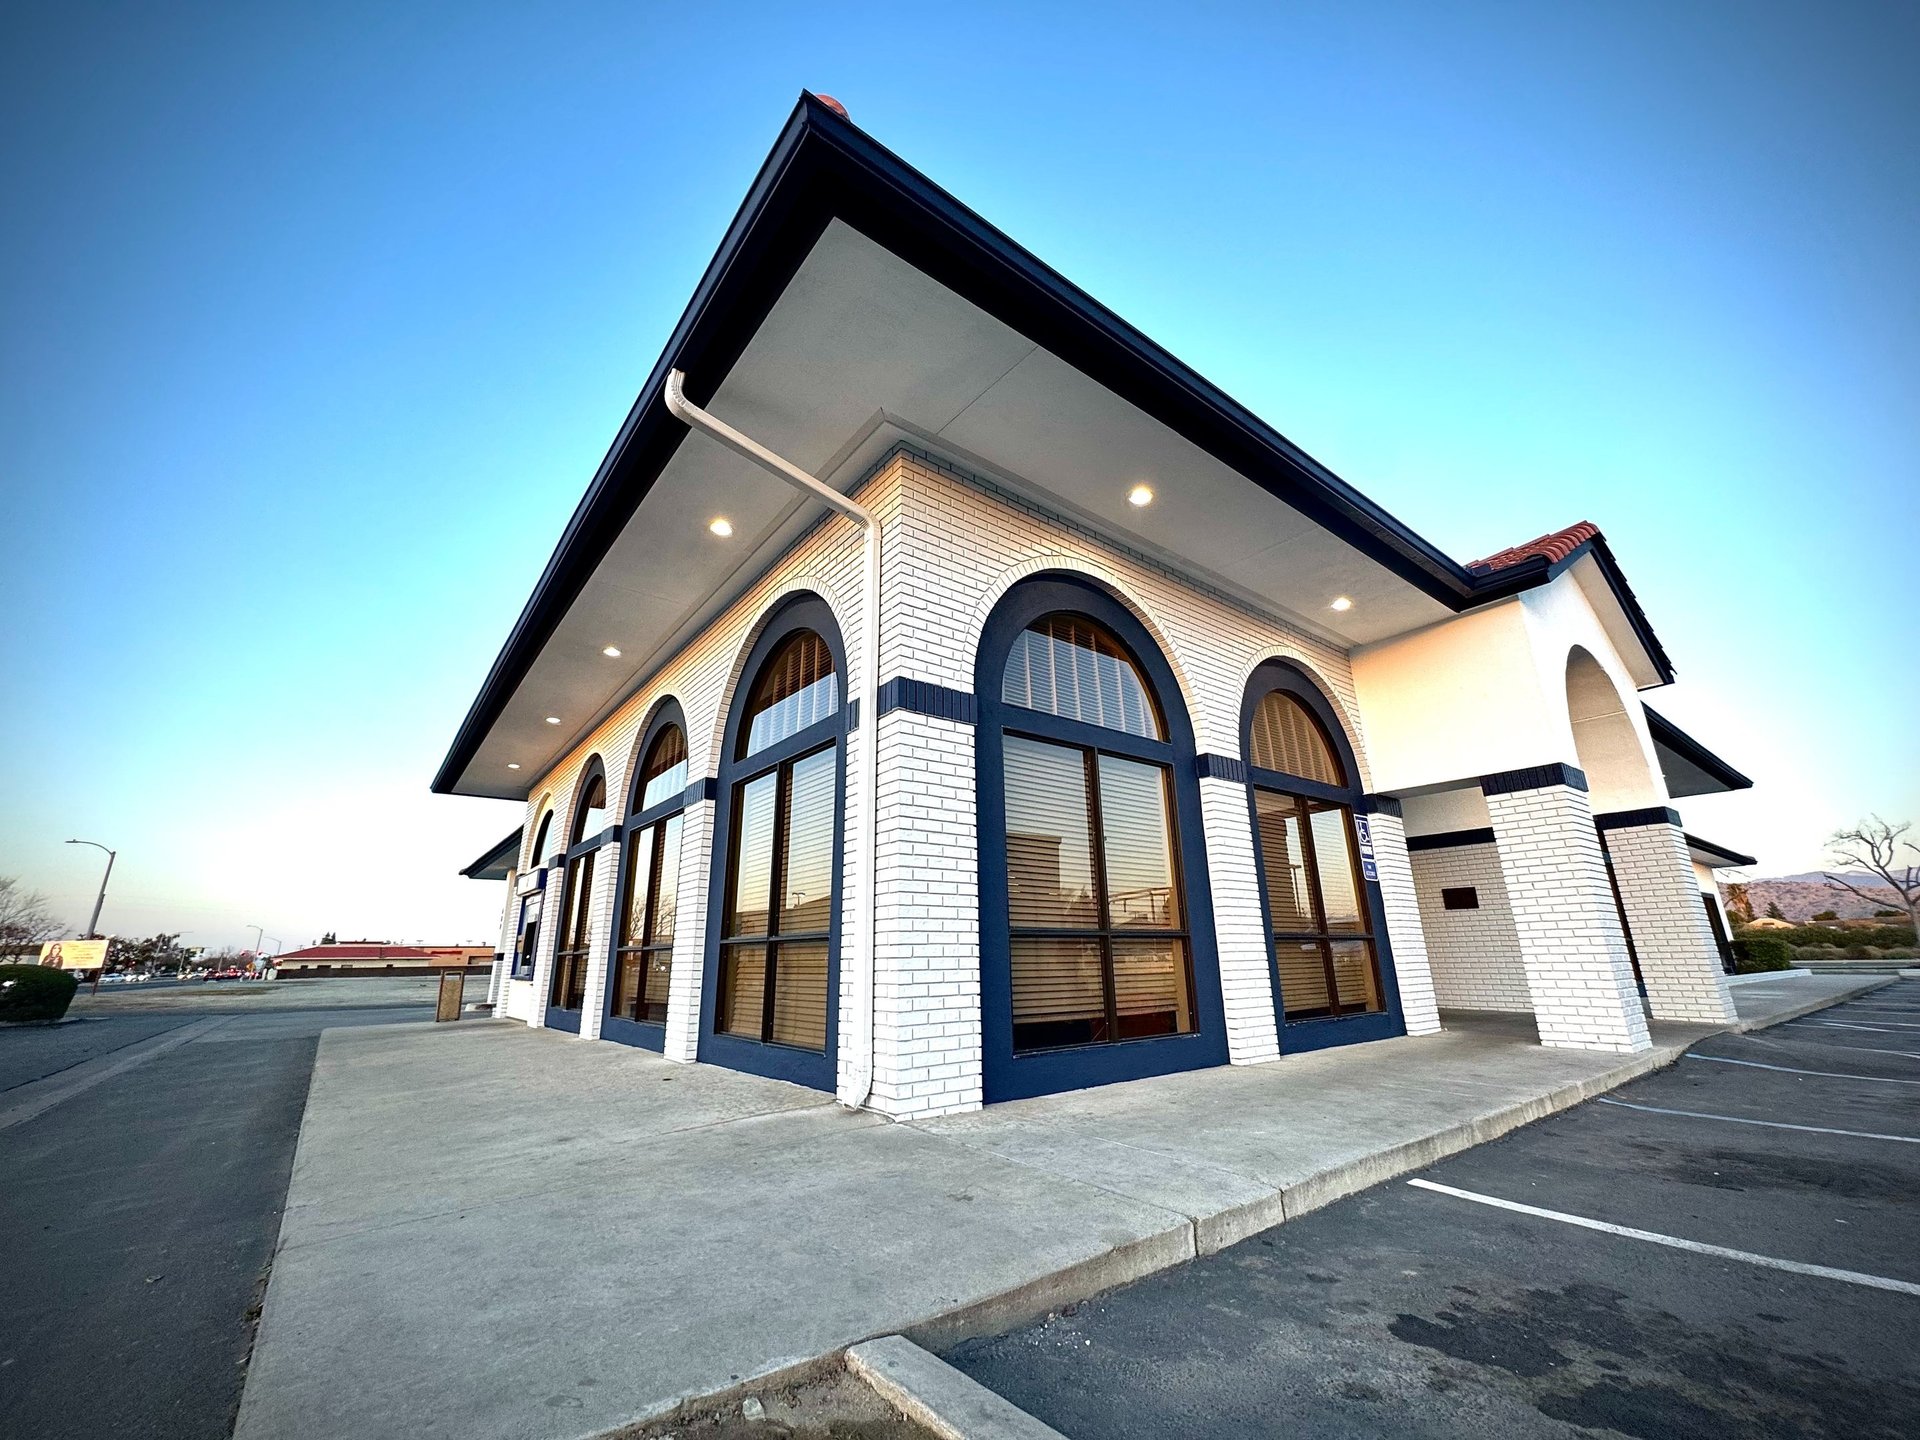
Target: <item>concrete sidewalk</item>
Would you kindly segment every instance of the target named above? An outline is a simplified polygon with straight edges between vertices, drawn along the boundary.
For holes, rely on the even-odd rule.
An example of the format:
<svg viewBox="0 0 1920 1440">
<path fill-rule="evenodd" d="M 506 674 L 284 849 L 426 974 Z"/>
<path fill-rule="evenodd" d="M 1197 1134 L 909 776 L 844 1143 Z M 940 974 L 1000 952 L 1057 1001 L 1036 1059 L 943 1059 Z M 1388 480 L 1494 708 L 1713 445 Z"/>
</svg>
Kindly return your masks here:
<svg viewBox="0 0 1920 1440">
<path fill-rule="evenodd" d="M 1446 1033 L 1075 1092 L 912 1125 L 844 1113 L 821 1094 L 712 1067 L 673 1065 L 649 1053 L 495 1023 L 328 1032 L 322 1039 L 265 1310 L 237 1428 L 238 1440 L 340 1436 L 587 1437 L 891 1331 L 938 1343 L 1008 1324 L 1203 1252 L 1549 1113 L 1670 1061 L 1708 1029 L 1657 1026 L 1655 1049 L 1634 1057 L 1539 1048 L 1526 1017 L 1450 1016 Z M 1833 976 L 1740 987 L 1735 996 L 1746 1023 L 1777 1021 L 1886 982 Z"/>
</svg>

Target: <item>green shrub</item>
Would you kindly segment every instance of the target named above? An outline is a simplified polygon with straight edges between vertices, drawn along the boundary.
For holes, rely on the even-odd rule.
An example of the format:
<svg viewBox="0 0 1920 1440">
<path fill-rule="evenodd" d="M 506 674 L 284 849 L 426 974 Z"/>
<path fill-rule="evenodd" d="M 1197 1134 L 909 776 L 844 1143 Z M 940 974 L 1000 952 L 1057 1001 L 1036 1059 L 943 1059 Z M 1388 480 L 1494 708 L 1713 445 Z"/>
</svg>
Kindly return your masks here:
<svg viewBox="0 0 1920 1440">
<path fill-rule="evenodd" d="M 1744 974 L 1786 970 L 1793 967 L 1793 949 L 1785 940 L 1769 935 L 1754 934 L 1732 941 L 1737 973 Z"/>
<path fill-rule="evenodd" d="M 78 987 L 77 978 L 66 971 L 38 965 L 0 964 L 0 1021 L 56 1021 L 65 1014 Z"/>
<path fill-rule="evenodd" d="M 1800 925 L 1792 928 L 1757 931 L 1738 930 L 1735 938 L 1766 936 L 1780 939 L 1793 947 L 1831 945 L 1843 947 L 1862 945 L 1884 948 L 1916 945 L 1916 939 L 1912 927 L 1904 925 L 1857 926 L 1835 927 L 1816 925 Z"/>
<path fill-rule="evenodd" d="M 1808 962 L 1835 961 L 1844 958 L 1844 953 L 1840 946 L 1832 945 L 1797 945 L 1791 947 L 1792 958 L 1797 962 Z"/>
</svg>

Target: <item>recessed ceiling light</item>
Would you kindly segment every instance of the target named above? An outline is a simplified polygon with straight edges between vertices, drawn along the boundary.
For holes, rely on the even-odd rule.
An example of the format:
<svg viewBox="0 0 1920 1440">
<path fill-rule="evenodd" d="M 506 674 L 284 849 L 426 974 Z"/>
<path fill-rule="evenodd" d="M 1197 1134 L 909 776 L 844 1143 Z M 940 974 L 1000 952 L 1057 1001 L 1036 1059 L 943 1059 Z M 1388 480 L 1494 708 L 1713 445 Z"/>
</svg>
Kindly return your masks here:
<svg viewBox="0 0 1920 1440">
<path fill-rule="evenodd" d="M 1137 508 L 1146 506 L 1152 502 L 1155 497 L 1152 489 L 1143 483 L 1133 487 L 1128 494 L 1128 503 Z"/>
<path fill-rule="evenodd" d="M 515 762 L 509 762 L 506 767 L 510 770 L 517 770 L 521 768 L 520 764 Z"/>
<path fill-rule="evenodd" d="M 612 645 L 604 646 L 601 653 L 610 658 L 619 658 L 623 652 L 617 647 Z"/>
<path fill-rule="evenodd" d="M 733 533 L 733 527 L 730 521 L 725 516 L 713 518 L 708 527 L 711 533 L 722 538 L 730 537 Z"/>
<path fill-rule="evenodd" d="M 1338 596 L 1331 603 L 1330 608 L 1337 612 L 1344 612 L 1350 610 L 1354 603 L 1351 598 L 1344 596 Z"/>
<path fill-rule="evenodd" d="M 551 725 L 557 725 L 561 723 L 560 717 L 554 716 L 547 716 L 545 722 Z"/>
</svg>

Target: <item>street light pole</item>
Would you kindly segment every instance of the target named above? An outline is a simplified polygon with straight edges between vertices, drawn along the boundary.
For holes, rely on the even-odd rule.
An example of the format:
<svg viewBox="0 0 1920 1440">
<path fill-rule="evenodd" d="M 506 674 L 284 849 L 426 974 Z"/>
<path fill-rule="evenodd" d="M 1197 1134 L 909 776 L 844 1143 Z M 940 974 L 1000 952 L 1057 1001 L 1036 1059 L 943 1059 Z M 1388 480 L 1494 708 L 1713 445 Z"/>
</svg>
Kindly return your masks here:
<svg viewBox="0 0 1920 1440">
<path fill-rule="evenodd" d="M 107 866 L 100 886 L 88 928 L 86 938 L 91 939 L 96 938 L 99 918 L 104 904 L 104 900 L 117 852 L 101 843 L 86 840 L 70 839 L 64 843 L 88 845 L 104 850 L 108 856 Z"/>
</svg>

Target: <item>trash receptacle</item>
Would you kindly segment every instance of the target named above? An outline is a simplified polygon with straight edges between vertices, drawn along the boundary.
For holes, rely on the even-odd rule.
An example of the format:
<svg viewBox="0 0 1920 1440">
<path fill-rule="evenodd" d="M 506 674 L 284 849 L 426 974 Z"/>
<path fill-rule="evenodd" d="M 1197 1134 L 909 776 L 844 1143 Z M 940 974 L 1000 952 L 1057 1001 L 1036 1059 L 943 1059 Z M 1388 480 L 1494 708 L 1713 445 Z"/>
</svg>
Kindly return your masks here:
<svg viewBox="0 0 1920 1440">
<path fill-rule="evenodd" d="M 465 974 L 456 972 L 447 972 L 440 975 L 435 1018 L 436 1022 L 459 1020 L 461 1013 Z"/>
</svg>

